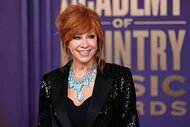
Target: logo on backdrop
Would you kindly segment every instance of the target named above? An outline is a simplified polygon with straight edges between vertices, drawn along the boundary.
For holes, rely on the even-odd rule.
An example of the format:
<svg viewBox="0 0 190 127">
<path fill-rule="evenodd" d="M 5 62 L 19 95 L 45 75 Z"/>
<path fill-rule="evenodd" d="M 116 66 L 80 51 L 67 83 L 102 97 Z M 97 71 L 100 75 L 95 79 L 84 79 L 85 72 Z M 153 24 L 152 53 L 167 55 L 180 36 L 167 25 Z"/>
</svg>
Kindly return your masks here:
<svg viewBox="0 0 190 127">
<path fill-rule="evenodd" d="M 68 5 L 80 3 L 86 5 L 97 12 L 101 16 L 105 37 L 105 48 L 104 50 L 106 61 L 115 63 L 130 67 L 134 73 L 134 80 L 138 99 L 137 104 L 139 115 L 161 116 L 167 114 L 174 116 L 185 116 L 187 113 L 187 104 L 183 98 L 187 92 L 185 88 L 187 84 L 185 76 L 180 74 L 183 68 L 181 67 L 183 61 L 181 60 L 184 42 L 185 44 L 186 32 L 185 25 L 187 25 L 187 21 L 181 18 L 181 0 L 146 0 L 142 1 L 138 0 L 96 0 L 98 1 L 90 0 L 62 0 L 61 10 L 64 10 Z"/>
</svg>

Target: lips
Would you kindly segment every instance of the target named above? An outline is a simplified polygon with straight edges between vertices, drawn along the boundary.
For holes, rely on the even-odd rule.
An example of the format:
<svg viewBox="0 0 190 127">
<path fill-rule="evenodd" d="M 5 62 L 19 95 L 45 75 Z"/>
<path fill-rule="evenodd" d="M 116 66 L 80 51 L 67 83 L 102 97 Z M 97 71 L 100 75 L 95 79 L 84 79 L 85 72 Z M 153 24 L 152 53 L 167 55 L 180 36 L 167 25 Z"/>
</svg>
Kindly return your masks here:
<svg viewBox="0 0 190 127">
<path fill-rule="evenodd" d="M 91 50 L 83 50 L 79 51 L 79 54 L 83 56 L 85 56 L 89 55 L 89 54 Z"/>
</svg>

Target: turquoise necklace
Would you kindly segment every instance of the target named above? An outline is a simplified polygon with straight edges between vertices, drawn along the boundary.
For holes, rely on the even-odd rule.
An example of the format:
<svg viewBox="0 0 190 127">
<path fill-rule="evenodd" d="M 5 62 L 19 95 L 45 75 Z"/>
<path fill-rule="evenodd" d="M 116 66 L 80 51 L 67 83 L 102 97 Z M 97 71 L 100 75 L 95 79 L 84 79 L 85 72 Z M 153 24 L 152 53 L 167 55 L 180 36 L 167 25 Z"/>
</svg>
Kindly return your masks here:
<svg viewBox="0 0 190 127">
<path fill-rule="evenodd" d="M 95 68 L 92 70 L 88 70 L 87 72 L 82 78 L 78 79 L 74 76 L 74 73 L 72 67 L 70 67 L 70 69 L 68 79 L 68 84 L 69 88 L 76 90 L 77 94 L 77 100 L 81 102 L 81 100 L 82 102 L 84 98 L 83 87 L 89 88 L 87 87 L 89 87 L 89 83 L 92 82 L 96 81 L 95 80 L 95 78 L 97 71 L 97 69 Z"/>
</svg>

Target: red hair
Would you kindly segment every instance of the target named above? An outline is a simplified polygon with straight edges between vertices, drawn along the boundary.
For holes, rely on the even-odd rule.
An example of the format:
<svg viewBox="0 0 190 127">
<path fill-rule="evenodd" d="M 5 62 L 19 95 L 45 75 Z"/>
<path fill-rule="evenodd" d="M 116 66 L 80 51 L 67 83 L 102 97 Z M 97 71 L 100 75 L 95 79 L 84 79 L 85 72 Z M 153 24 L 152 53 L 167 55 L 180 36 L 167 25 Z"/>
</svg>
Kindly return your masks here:
<svg viewBox="0 0 190 127">
<path fill-rule="evenodd" d="M 71 5 L 67 7 L 64 11 L 59 14 L 56 20 L 56 25 L 58 29 L 62 43 L 62 46 L 65 60 L 69 54 L 68 47 L 69 43 L 73 38 L 74 35 L 78 34 L 82 34 L 93 31 L 96 33 L 97 37 L 97 43 L 98 47 L 95 57 L 97 61 L 98 69 L 102 70 L 103 68 L 103 62 L 104 64 L 103 57 L 102 49 L 103 47 L 103 29 L 102 27 L 100 18 L 97 13 L 93 10 L 89 8 L 84 5 L 79 4 L 77 5 Z"/>
</svg>

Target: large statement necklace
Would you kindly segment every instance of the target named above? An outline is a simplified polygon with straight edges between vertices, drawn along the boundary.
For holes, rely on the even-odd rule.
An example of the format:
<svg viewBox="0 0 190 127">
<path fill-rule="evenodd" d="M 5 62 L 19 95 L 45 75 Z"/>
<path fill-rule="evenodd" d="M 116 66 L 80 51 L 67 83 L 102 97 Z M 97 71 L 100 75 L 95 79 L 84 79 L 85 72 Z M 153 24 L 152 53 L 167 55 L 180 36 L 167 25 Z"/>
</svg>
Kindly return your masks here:
<svg viewBox="0 0 190 127">
<path fill-rule="evenodd" d="M 72 68 L 71 66 L 69 73 L 68 80 L 68 84 L 69 88 L 71 88 L 75 90 L 76 90 L 77 94 L 77 100 L 81 102 L 81 100 L 82 102 L 84 98 L 83 87 L 87 87 L 87 88 L 89 87 L 89 83 L 92 82 L 96 81 L 95 80 L 95 76 L 97 72 L 96 66 L 93 70 L 88 70 L 86 74 L 81 78 L 79 79 L 74 76 L 74 73 Z"/>
</svg>

